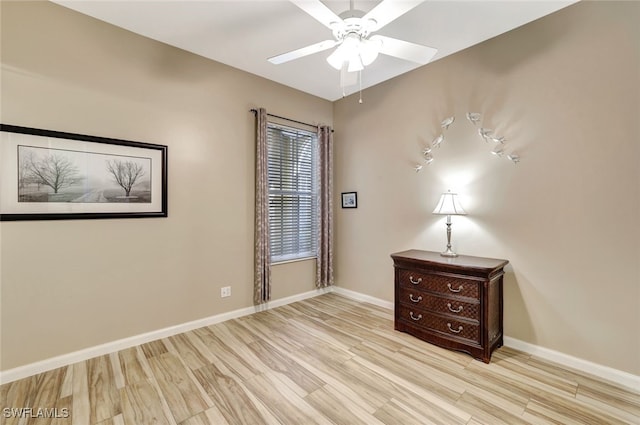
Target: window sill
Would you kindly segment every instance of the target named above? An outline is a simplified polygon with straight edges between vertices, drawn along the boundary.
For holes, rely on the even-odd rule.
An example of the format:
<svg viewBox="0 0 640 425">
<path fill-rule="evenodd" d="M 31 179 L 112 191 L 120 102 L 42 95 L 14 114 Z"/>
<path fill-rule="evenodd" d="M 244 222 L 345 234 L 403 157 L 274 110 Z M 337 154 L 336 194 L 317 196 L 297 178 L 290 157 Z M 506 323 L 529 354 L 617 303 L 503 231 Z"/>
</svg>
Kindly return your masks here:
<svg viewBox="0 0 640 425">
<path fill-rule="evenodd" d="M 269 264 L 273 265 L 278 265 L 290 263 L 317 259 L 317 256 L 309 256 L 307 257 L 296 258 L 294 259 L 282 260 L 274 261 Z"/>
</svg>

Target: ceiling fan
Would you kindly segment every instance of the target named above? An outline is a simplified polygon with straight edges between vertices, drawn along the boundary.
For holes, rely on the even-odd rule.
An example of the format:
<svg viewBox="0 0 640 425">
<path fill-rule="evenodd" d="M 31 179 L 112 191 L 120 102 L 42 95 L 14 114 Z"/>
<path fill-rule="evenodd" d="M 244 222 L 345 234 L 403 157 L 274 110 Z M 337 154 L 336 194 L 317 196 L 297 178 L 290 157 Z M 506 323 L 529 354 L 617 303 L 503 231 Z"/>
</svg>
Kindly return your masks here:
<svg viewBox="0 0 640 425">
<path fill-rule="evenodd" d="M 350 10 L 343 13 L 338 16 L 319 0 L 289 0 L 332 31 L 334 38 L 269 58 L 270 63 L 279 64 L 337 47 L 327 58 L 330 65 L 338 70 L 350 73 L 360 71 L 373 62 L 380 53 L 420 64 L 427 64 L 437 52 L 437 49 L 377 34 L 371 35 L 421 3 L 425 0 L 384 0 L 367 13 L 353 9 L 353 0 L 350 1 Z"/>
</svg>

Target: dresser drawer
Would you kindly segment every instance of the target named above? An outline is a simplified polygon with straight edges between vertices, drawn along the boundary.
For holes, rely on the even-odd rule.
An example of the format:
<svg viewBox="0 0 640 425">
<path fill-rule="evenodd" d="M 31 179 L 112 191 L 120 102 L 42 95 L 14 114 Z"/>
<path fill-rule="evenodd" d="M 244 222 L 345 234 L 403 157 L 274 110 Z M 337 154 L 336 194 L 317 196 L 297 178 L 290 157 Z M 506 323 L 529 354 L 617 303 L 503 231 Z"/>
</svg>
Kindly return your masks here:
<svg viewBox="0 0 640 425">
<path fill-rule="evenodd" d="M 399 272 L 399 282 L 402 287 L 429 291 L 449 295 L 461 296 L 475 299 L 479 299 L 479 293 L 478 282 L 473 280 L 452 277 L 436 274 L 432 274 L 422 273 L 410 270 L 401 269 Z"/>
<path fill-rule="evenodd" d="M 474 303 L 464 302 L 454 298 L 431 295 L 428 293 L 412 288 L 402 287 L 398 294 L 399 298 L 399 302 L 409 307 L 440 313 L 447 314 L 453 316 L 462 317 L 475 320 L 480 322 L 480 304 L 476 302 Z"/>
<path fill-rule="evenodd" d="M 413 326 L 422 328 L 439 334 L 449 338 L 461 338 L 480 344 L 480 328 L 479 324 L 460 321 L 450 318 L 430 313 L 426 311 L 401 304 L 399 311 L 399 319 Z"/>
</svg>

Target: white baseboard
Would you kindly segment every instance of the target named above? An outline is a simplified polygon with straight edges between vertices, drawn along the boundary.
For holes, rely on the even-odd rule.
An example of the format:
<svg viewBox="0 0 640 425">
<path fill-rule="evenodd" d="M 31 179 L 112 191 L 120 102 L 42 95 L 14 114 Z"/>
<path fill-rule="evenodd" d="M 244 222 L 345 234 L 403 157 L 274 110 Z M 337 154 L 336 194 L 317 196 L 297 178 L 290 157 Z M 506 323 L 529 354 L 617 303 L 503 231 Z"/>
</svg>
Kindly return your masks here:
<svg viewBox="0 0 640 425">
<path fill-rule="evenodd" d="M 640 392 L 640 376 L 635 375 L 595 363 L 543 347 L 525 342 L 514 338 L 505 336 L 504 339 L 504 345 L 509 347 L 543 359 L 551 361 L 560 365 L 593 375 L 598 377 Z"/>
<path fill-rule="evenodd" d="M 268 302 L 260 306 L 254 306 L 240 309 L 196 320 L 154 331 L 114 341 L 29 364 L 0 372 L 0 384 L 11 382 L 30 376 L 100 356 L 185 332 L 240 317 L 310 298 L 332 291 L 332 287 L 312 291 Z"/>
<path fill-rule="evenodd" d="M 358 301 L 365 302 L 381 307 L 386 308 L 392 310 L 394 309 L 394 303 L 377 298 L 364 294 L 339 287 L 333 287 L 333 292 L 353 299 Z"/>
<path fill-rule="evenodd" d="M 103 344 L 0 372 L 0 384 L 6 383 L 75 363 L 181 333 L 251 314 L 260 311 L 267 310 L 320 295 L 329 292 L 333 292 L 355 300 L 368 303 L 393 310 L 394 303 L 364 294 L 339 287 L 331 287 L 323 289 L 315 290 L 272 301 L 262 305 L 244 308 L 138 335 Z M 524 352 L 601 378 L 632 389 L 640 392 L 640 376 L 635 375 L 591 362 L 549 349 L 505 336 L 504 341 L 505 345 Z"/>
<path fill-rule="evenodd" d="M 295 295 L 280 299 L 267 302 L 261 305 L 253 307 L 256 311 L 263 311 L 275 308 L 295 302 L 303 300 L 334 291 L 334 287 L 323 288 L 314 290 L 300 294 Z"/>
</svg>

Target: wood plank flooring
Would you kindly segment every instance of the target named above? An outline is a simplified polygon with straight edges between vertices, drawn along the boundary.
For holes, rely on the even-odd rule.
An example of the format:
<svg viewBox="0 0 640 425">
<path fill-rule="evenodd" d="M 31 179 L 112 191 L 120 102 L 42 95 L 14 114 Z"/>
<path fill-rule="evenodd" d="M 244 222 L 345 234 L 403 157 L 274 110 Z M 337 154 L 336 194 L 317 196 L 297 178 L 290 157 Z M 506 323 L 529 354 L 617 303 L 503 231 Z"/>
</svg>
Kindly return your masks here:
<svg viewBox="0 0 640 425">
<path fill-rule="evenodd" d="M 323 424 L 456 425 L 541 424 L 640 424 L 640 394 L 505 347 L 496 351 L 488 365 L 463 354 L 441 349 L 393 330 L 393 311 L 332 294 L 325 295 L 145 344 L 6 384 L 0 387 L 0 423 L 8 425 L 92 425 Z M 32 408 L 19 414 L 13 409 Z"/>
</svg>

